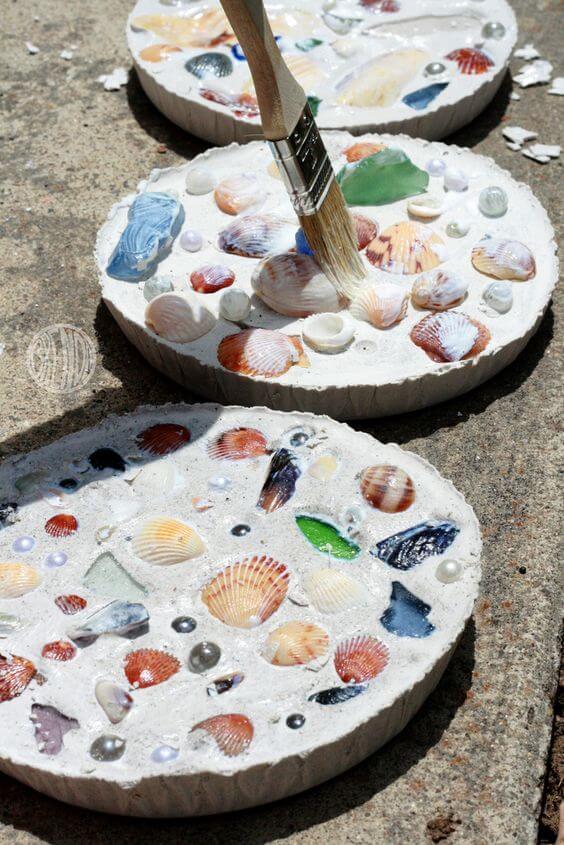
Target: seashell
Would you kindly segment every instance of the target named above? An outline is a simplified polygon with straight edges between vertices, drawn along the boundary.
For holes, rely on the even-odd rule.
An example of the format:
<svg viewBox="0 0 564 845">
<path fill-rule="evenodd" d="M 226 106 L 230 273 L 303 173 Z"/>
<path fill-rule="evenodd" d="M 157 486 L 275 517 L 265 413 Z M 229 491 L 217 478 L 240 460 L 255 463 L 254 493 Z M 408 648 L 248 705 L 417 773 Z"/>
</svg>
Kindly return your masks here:
<svg viewBox="0 0 564 845">
<path fill-rule="evenodd" d="M 21 563 L 0 563 L 0 599 L 7 599 L 18 598 L 34 590 L 41 582 L 41 577 L 37 570 L 27 564 Z"/>
<path fill-rule="evenodd" d="M 243 673 L 233 673 L 230 675 L 216 679 L 206 689 L 208 696 L 213 697 L 222 694 L 235 688 L 243 681 L 245 677 Z"/>
<path fill-rule="evenodd" d="M 483 302 L 500 314 L 506 313 L 511 309 L 513 302 L 513 295 L 511 285 L 506 281 L 494 281 L 487 285 L 482 294 Z"/>
<path fill-rule="evenodd" d="M 413 305 L 435 311 L 442 311 L 457 306 L 465 299 L 468 288 L 468 282 L 456 273 L 448 270 L 439 270 L 434 273 L 421 276 L 414 282 L 411 293 Z"/>
<path fill-rule="evenodd" d="M 80 728 L 79 722 L 75 719 L 66 716 L 53 706 L 34 703 L 31 708 L 31 714 L 30 719 L 34 725 L 34 734 L 40 753 L 52 756 L 58 755 L 63 747 L 64 736 L 71 730 L 76 730 Z"/>
<path fill-rule="evenodd" d="M 333 568 L 322 568 L 308 572 L 303 579 L 304 591 L 317 611 L 324 613 L 331 614 L 343 612 L 364 603 L 366 599 L 366 588 L 352 577 Z"/>
<path fill-rule="evenodd" d="M 253 174 L 246 173 L 226 178 L 218 184 L 214 192 L 214 199 L 219 209 L 229 215 L 236 215 L 251 208 L 260 206 L 266 198 L 266 192 L 261 189 L 259 181 Z"/>
<path fill-rule="evenodd" d="M 374 11 L 384 13 L 393 13 L 399 11 L 401 7 L 399 0 L 360 0 L 360 5 L 364 8 Z"/>
<path fill-rule="evenodd" d="M 305 354 L 300 340 L 277 331 L 256 328 L 252 328 L 225 337 L 219 344 L 217 353 L 218 361 L 225 369 L 248 376 L 277 377 L 287 372 L 292 365 L 309 366 L 309 362 Z"/>
<path fill-rule="evenodd" d="M 319 456 L 308 468 L 308 474 L 317 480 L 324 481 L 329 481 L 336 473 L 338 466 L 338 461 L 336 457 L 333 453 L 329 452 Z"/>
<path fill-rule="evenodd" d="M 101 680 L 96 684 L 95 691 L 96 698 L 100 706 L 110 721 L 114 724 L 120 723 L 130 711 L 134 702 L 132 696 L 125 690 L 113 682 L 105 680 Z"/>
<path fill-rule="evenodd" d="M 194 509 L 198 512 L 205 512 L 213 508 L 214 504 L 211 500 L 201 497 L 194 497 L 192 500 L 192 505 Z"/>
<path fill-rule="evenodd" d="M 421 563 L 429 557 L 441 554 L 449 548 L 460 532 L 460 528 L 453 522 L 446 520 L 442 521 L 430 520 L 416 525 L 389 537 L 377 543 L 370 553 L 394 568 L 405 571 Z"/>
<path fill-rule="evenodd" d="M 245 291 L 238 289 L 232 289 L 221 294 L 219 305 L 219 314 L 223 319 L 234 322 L 240 322 L 246 319 L 250 312 L 251 308 L 251 299 Z"/>
<path fill-rule="evenodd" d="M 457 63 L 459 71 L 464 74 L 470 75 L 475 74 L 481 74 L 488 71 L 494 65 L 494 61 L 485 52 L 476 48 L 464 47 L 453 50 L 445 56 L 446 59 Z"/>
<path fill-rule="evenodd" d="M 395 101 L 406 84 L 417 75 L 419 71 L 429 59 L 428 53 L 414 49 L 405 49 L 391 52 L 376 58 L 362 65 L 336 84 L 337 102 L 344 105 L 363 107 L 384 107 L 390 105 Z"/>
<path fill-rule="evenodd" d="M 443 259 L 441 252 L 444 242 L 441 237 L 423 224 L 409 221 L 405 221 L 389 227 L 370 243 L 366 252 L 368 260 L 375 266 L 390 273 L 399 274 L 414 274 L 434 269 Z"/>
<path fill-rule="evenodd" d="M 301 514 L 296 516 L 296 524 L 304 536 L 317 550 L 331 558 L 353 560 L 360 554 L 361 549 L 356 543 L 344 536 L 337 527 L 327 520 L 311 515 Z"/>
<path fill-rule="evenodd" d="M 368 635 L 360 635 L 340 643 L 336 650 L 334 658 L 334 666 L 341 680 L 346 683 L 360 683 L 374 679 L 387 667 L 389 659 L 389 649 L 383 642 L 376 638 Z"/>
<path fill-rule="evenodd" d="M 161 294 L 149 303 L 145 311 L 145 323 L 154 333 L 167 340 L 178 343 L 189 343 L 210 332 L 216 323 L 216 319 L 209 309 L 202 305 L 200 299 L 190 292 L 184 294 L 170 293 Z"/>
<path fill-rule="evenodd" d="M 534 257 L 528 247 L 518 241 L 485 237 L 472 250 L 471 258 L 473 266 L 480 272 L 495 278 L 519 281 L 526 281 L 533 277 L 536 271 L 536 265 Z"/>
<path fill-rule="evenodd" d="M 324 690 L 314 694 L 308 697 L 308 701 L 314 701 L 324 706 L 329 705 L 341 704 L 365 692 L 369 687 L 365 684 L 351 685 L 345 687 L 335 687 Z"/>
<path fill-rule="evenodd" d="M 355 334 L 355 326 L 341 314 L 329 313 L 327 314 L 315 314 L 305 319 L 302 325 L 302 337 L 312 348 L 321 353 L 339 353 L 348 347 Z"/>
<path fill-rule="evenodd" d="M 363 250 L 378 234 L 378 224 L 374 221 L 360 214 L 352 214 L 353 224 L 354 224 L 357 240 L 359 250 Z"/>
<path fill-rule="evenodd" d="M 433 219 L 439 216 L 444 209 L 444 204 L 439 197 L 427 193 L 407 201 L 407 210 L 409 214 L 420 219 Z"/>
<path fill-rule="evenodd" d="M 284 506 L 294 494 L 296 483 L 301 474 L 299 461 L 295 453 L 288 449 L 282 448 L 276 451 L 272 457 L 267 476 L 259 496 L 257 506 L 266 512 L 270 513 Z"/>
<path fill-rule="evenodd" d="M 199 92 L 200 96 L 209 101 L 217 103 L 229 109 L 236 117 L 249 118 L 254 118 L 260 115 L 257 102 L 255 97 L 247 93 L 243 93 L 236 95 L 228 94 L 207 88 L 200 87 Z"/>
<path fill-rule="evenodd" d="M 313 31 L 317 25 L 317 15 L 311 12 L 302 10 L 298 8 L 290 8 L 284 10 L 280 9 L 269 11 L 269 21 L 274 32 L 281 35 L 287 35 L 291 36 L 297 34 L 300 38 L 305 33 Z"/>
<path fill-rule="evenodd" d="M 294 54 L 290 54 L 283 57 L 286 64 L 291 73 L 308 94 L 316 90 L 319 84 L 326 78 L 326 74 L 320 64 L 309 57 Z"/>
<path fill-rule="evenodd" d="M 77 652 L 76 648 L 71 642 L 59 640 L 47 644 L 42 648 L 41 656 L 44 658 L 62 662 L 68 661 L 74 658 Z"/>
<path fill-rule="evenodd" d="M 343 150 L 343 152 L 348 162 L 355 162 L 379 152 L 385 148 L 385 145 L 371 142 L 357 142 Z"/>
<path fill-rule="evenodd" d="M 178 199 L 167 194 L 148 191 L 137 196 L 130 206 L 127 217 L 127 224 L 109 260 L 106 273 L 114 279 L 139 282 L 148 278 L 154 273 L 159 262 L 169 250 L 175 238 L 181 230 L 185 218 L 183 206 Z"/>
<path fill-rule="evenodd" d="M 277 610 L 287 594 L 289 578 L 289 573 L 286 567 L 267 555 L 254 556 L 228 566 L 210 581 L 203 589 L 201 595 L 202 600 L 212 615 L 224 623 L 233 627 L 246 629 L 255 627 L 263 623 Z"/>
<path fill-rule="evenodd" d="M 294 666 L 314 663 L 320 666 L 329 649 L 329 636 L 326 631 L 317 625 L 298 621 L 290 621 L 273 630 L 269 635 L 263 650 L 263 655 L 268 662 L 277 666 Z"/>
<path fill-rule="evenodd" d="M 104 447 L 96 450 L 90 454 L 88 460 L 93 469 L 98 471 L 102 471 L 107 469 L 114 470 L 118 472 L 124 472 L 126 468 L 125 462 L 122 456 L 113 449 Z"/>
<path fill-rule="evenodd" d="M 405 511 L 412 505 L 415 499 L 415 491 L 412 479 L 406 472 L 397 466 L 389 465 L 377 465 L 366 468 L 362 473 L 360 480 L 360 488 L 363 498 L 374 508 L 387 513 L 396 513 Z"/>
<path fill-rule="evenodd" d="M 122 636 L 126 636 L 142 628 L 146 628 L 150 618 L 147 610 L 143 604 L 119 600 L 115 600 L 81 621 L 79 625 L 66 632 L 72 640 L 92 639 L 106 633 L 110 633 Z"/>
<path fill-rule="evenodd" d="M 207 452 L 211 458 L 221 460 L 241 460 L 260 457 L 268 453 L 266 437 L 256 429 L 244 427 L 238 427 L 226 431 L 216 437 L 208 446 Z"/>
<path fill-rule="evenodd" d="M 231 286 L 235 280 L 235 274 L 231 269 L 223 265 L 216 265 L 208 264 L 200 267 L 191 273 L 190 278 L 190 282 L 193 289 L 200 293 L 213 293 L 227 287 Z"/>
<path fill-rule="evenodd" d="M 404 290 L 398 285 L 386 282 L 379 282 L 361 288 L 350 304 L 350 313 L 356 318 L 370 323 L 377 328 L 386 328 L 400 321 L 405 317 L 410 292 Z"/>
<path fill-rule="evenodd" d="M 143 560 L 154 564 L 167 566 L 190 560 L 203 554 L 205 550 L 204 544 L 195 530 L 182 522 L 168 517 L 157 517 L 143 524 L 137 531 L 133 539 L 133 549 L 135 554 Z"/>
<path fill-rule="evenodd" d="M 142 60 L 153 63 L 156 63 L 170 59 L 172 54 L 182 52 L 180 48 L 174 45 L 168 44 L 151 44 L 140 51 L 139 56 Z"/>
<path fill-rule="evenodd" d="M 344 302 L 339 296 L 335 288 L 313 258 L 305 254 L 288 252 L 266 258 L 255 268 L 251 280 L 252 289 L 270 308 L 280 314 L 293 317 L 303 317 L 322 312 L 337 312 L 343 308 Z"/>
<path fill-rule="evenodd" d="M 352 35 L 346 35 L 336 39 L 331 43 L 331 47 L 336 54 L 342 58 L 347 59 L 359 54 L 360 50 L 362 49 L 362 45 L 359 41 L 358 36 Z"/>
<path fill-rule="evenodd" d="M 179 47 L 204 47 L 226 34 L 232 34 L 232 29 L 222 9 L 210 9 L 186 17 L 169 14 L 148 14 L 137 17 L 132 20 L 131 25 L 133 29 L 150 31 L 170 44 Z"/>
<path fill-rule="evenodd" d="M 185 183 L 186 191 L 192 195 L 203 195 L 212 192 L 217 184 L 217 180 L 211 169 L 205 165 L 194 165 L 188 169 L 185 179 Z"/>
<path fill-rule="evenodd" d="M 248 748 L 253 738 L 254 730 L 251 722 L 246 716 L 239 714 L 225 714 L 211 717 L 198 723 L 192 728 L 192 732 L 198 730 L 203 730 L 212 736 L 221 752 L 228 757 L 234 757 L 239 755 Z"/>
<path fill-rule="evenodd" d="M 223 53 L 215 52 L 206 52 L 192 57 L 186 61 L 184 67 L 191 74 L 199 79 L 205 79 L 210 77 L 221 78 L 229 76 L 233 73 L 233 64 L 230 58 Z"/>
<path fill-rule="evenodd" d="M 87 600 L 77 595 L 71 594 L 69 595 L 61 595 L 56 598 L 55 601 L 56 606 L 66 615 L 73 615 L 85 609 L 87 605 Z"/>
<path fill-rule="evenodd" d="M 36 668 L 32 662 L 22 657 L 12 654 L 5 656 L 0 653 L 0 703 L 12 700 L 22 694 L 36 673 Z"/>
<path fill-rule="evenodd" d="M 125 659 L 124 672 L 131 686 L 136 689 L 143 689 L 163 683 L 169 679 L 180 670 L 181 666 L 180 662 L 177 658 L 166 652 L 153 649 L 141 649 L 129 653 Z"/>
<path fill-rule="evenodd" d="M 57 538 L 70 536 L 78 531 L 78 521 L 73 515 L 61 513 L 52 517 L 46 522 L 44 527 L 47 534 L 52 537 Z"/>
<path fill-rule="evenodd" d="M 295 226 L 290 222 L 271 214 L 255 215 L 248 214 L 237 219 L 219 233 L 218 240 L 219 249 L 225 252 L 252 258 L 262 258 L 273 253 L 286 252 L 294 247 L 294 238 Z"/>
<path fill-rule="evenodd" d="M 435 629 L 434 625 L 426 619 L 432 607 L 412 593 L 399 582 L 395 581 L 392 584 L 392 592 L 389 605 L 382 615 L 380 620 L 384 628 L 394 635 L 402 637 L 423 638 L 429 636 Z"/>
<path fill-rule="evenodd" d="M 483 351 L 488 344 L 491 337 L 489 330 L 481 323 L 460 312 L 452 311 L 444 311 L 429 315 L 416 324 L 410 332 L 410 337 L 414 344 L 423 349 L 431 360 L 442 363 L 456 361 L 472 357 Z"/>
<path fill-rule="evenodd" d="M 185 446 L 190 440 L 190 431 L 184 426 L 174 423 L 158 423 L 144 430 L 137 435 L 136 439 L 136 443 L 139 448 L 153 455 L 162 456 L 175 452 Z"/>
</svg>

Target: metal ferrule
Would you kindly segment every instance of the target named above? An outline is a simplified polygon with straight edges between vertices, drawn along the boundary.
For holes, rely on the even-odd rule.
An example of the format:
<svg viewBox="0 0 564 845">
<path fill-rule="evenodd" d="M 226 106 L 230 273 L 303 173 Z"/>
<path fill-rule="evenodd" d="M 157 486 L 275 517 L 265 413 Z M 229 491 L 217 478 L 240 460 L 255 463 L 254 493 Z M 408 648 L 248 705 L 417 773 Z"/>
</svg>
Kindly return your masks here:
<svg viewBox="0 0 564 845">
<path fill-rule="evenodd" d="M 300 216 L 312 215 L 318 211 L 324 200 L 334 177 L 332 167 L 309 105 L 306 105 L 291 136 L 278 141 L 270 141 L 269 144 L 296 212 Z"/>
</svg>

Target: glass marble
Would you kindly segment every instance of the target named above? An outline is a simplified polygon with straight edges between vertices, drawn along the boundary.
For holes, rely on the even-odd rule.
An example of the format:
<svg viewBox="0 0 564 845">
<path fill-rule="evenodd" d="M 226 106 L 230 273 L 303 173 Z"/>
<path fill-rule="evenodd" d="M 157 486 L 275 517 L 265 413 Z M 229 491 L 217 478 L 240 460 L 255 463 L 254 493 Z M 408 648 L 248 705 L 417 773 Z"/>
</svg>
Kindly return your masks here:
<svg viewBox="0 0 564 845">
<path fill-rule="evenodd" d="M 113 762 L 119 760 L 124 754 L 126 745 L 125 741 L 119 737 L 114 735 L 102 735 L 93 742 L 90 748 L 90 754 L 93 759 L 103 762 Z"/>
<path fill-rule="evenodd" d="M 360 505 L 353 505 L 347 507 L 342 514 L 341 521 L 346 527 L 347 534 L 352 537 L 359 533 L 361 525 L 366 517 L 366 510 Z"/>
<path fill-rule="evenodd" d="M 431 607 L 403 586 L 400 582 L 394 581 L 392 585 L 392 592 L 389 606 L 384 612 L 380 620 L 384 628 L 391 633 L 401 637 L 424 638 L 433 633 L 435 626 L 426 618 L 431 611 Z"/>
<path fill-rule="evenodd" d="M 164 277 L 155 276 L 145 282 L 143 289 L 143 293 L 144 299 L 148 302 L 161 294 L 173 291 L 174 287 L 171 279 Z"/>
<path fill-rule="evenodd" d="M 446 169 L 446 164 L 442 159 L 435 158 L 428 161 L 425 166 L 426 171 L 432 176 L 438 177 L 443 175 Z"/>
<path fill-rule="evenodd" d="M 490 39 L 499 40 L 503 38 L 506 32 L 506 28 L 502 23 L 498 22 L 488 22 L 483 26 L 481 34 L 483 38 Z"/>
<path fill-rule="evenodd" d="M 478 205 L 481 212 L 486 216 L 492 218 L 497 218 L 502 216 L 507 212 L 508 204 L 508 198 L 506 193 L 500 186 L 488 186 L 480 192 L 478 200 Z"/>
<path fill-rule="evenodd" d="M 440 62 L 436 61 L 430 63 L 426 65 L 423 72 L 425 76 L 434 76 L 442 74 L 446 69 L 445 65 Z"/>
<path fill-rule="evenodd" d="M 111 552 L 104 552 L 97 557 L 83 577 L 83 584 L 92 592 L 107 599 L 123 599 L 135 602 L 148 595 L 148 590 L 133 578 L 119 562 Z"/>
<path fill-rule="evenodd" d="M 447 236 L 454 238 L 459 238 L 463 237 L 467 235 L 470 229 L 470 222 L 463 220 L 455 220 L 448 223 L 445 229 Z"/>
<path fill-rule="evenodd" d="M 240 537 L 244 536 L 250 533 L 251 529 L 249 525 L 245 524 L 237 524 L 231 529 L 231 533 L 233 536 Z"/>
<path fill-rule="evenodd" d="M 451 546 L 460 531 L 459 527 L 454 523 L 447 520 L 442 521 L 430 520 L 418 524 L 378 542 L 375 547 L 371 550 L 371 554 L 396 569 L 403 570 L 408 570 L 421 563 L 428 558 L 442 553 Z"/>
<path fill-rule="evenodd" d="M 180 246 L 185 250 L 192 253 L 201 250 L 203 243 L 203 237 L 198 231 L 191 229 L 185 229 L 180 238 Z"/>
<path fill-rule="evenodd" d="M 228 477 L 224 476 L 214 476 L 208 480 L 208 486 L 211 490 L 220 491 L 224 491 L 229 489 L 232 485 L 232 481 Z"/>
<path fill-rule="evenodd" d="M 435 577 L 442 583 L 448 584 L 459 580 L 462 574 L 462 565 L 459 560 L 447 559 L 443 559 L 438 565 L 435 571 Z"/>
<path fill-rule="evenodd" d="M 312 433 L 307 431 L 299 430 L 292 434 L 289 440 L 290 444 L 294 447 L 299 447 L 304 445 L 311 439 Z"/>
<path fill-rule="evenodd" d="M 57 551 L 49 554 L 45 559 L 44 564 L 47 568 L 56 568 L 62 566 L 66 564 L 68 560 L 67 554 L 61 551 Z"/>
<path fill-rule="evenodd" d="M 359 546 L 347 537 L 343 536 L 335 526 L 330 523 L 315 516 L 303 515 L 297 515 L 296 522 L 298 527 L 306 539 L 319 551 L 336 559 L 351 560 L 357 558 L 361 550 Z"/>
<path fill-rule="evenodd" d="M 447 88 L 450 82 L 438 82 L 430 85 L 407 94 L 402 98 L 402 102 L 415 110 L 423 110 Z"/>
<path fill-rule="evenodd" d="M 30 536 L 22 536 L 14 541 L 12 548 L 14 552 L 24 554 L 30 552 L 34 547 L 36 543 L 35 539 Z"/>
<path fill-rule="evenodd" d="M 196 629 L 197 623 L 195 619 L 191 617 L 187 616 L 180 616 L 175 618 L 171 624 L 171 626 L 177 633 L 186 634 L 190 633 Z"/>
<path fill-rule="evenodd" d="M 212 642 L 203 641 L 197 644 L 191 651 L 188 660 L 188 668 L 195 673 L 200 674 L 215 666 L 218 663 L 221 656 L 221 651 L 218 645 Z"/>
<path fill-rule="evenodd" d="M 151 759 L 153 762 L 162 764 L 171 762 L 175 760 L 179 757 L 179 750 L 169 745 L 162 745 L 154 749 L 151 754 Z"/>
<path fill-rule="evenodd" d="M 513 296 L 512 287 L 510 283 L 506 281 L 493 281 L 487 285 L 482 294 L 483 302 L 500 314 L 505 314 L 510 310 L 513 304 Z"/>
<path fill-rule="evenodd" d="M 402 150 L 391 148 L 387 148 L 356 162 L 346 164 L 336 176 L 348 205 L 382 205 L 425 192 L 428 186 L 429 174 L 416 166 Z"/>
<path fill-rule="evenodd" d="M 296 713 L 288 716 L 286 720 L 286 723 L 288 727 L 294 730 L 300 728 L 304 725 L 306 720 L 304 715 Z"/>
</svg>

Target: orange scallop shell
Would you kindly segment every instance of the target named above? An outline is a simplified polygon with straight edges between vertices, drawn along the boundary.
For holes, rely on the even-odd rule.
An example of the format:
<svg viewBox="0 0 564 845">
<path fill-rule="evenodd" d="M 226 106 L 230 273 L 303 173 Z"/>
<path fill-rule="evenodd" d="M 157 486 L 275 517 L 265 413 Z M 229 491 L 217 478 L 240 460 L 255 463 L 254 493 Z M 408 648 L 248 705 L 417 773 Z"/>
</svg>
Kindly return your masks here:
<svg viewBox="0 0 564 845">
<path fill-rule="evenodd" d="M 0 703 L 12 700 L 21 694 L 26 688 L 36 673 L 36 668 L 32 662 L 24 658 L 14 655 L 5 656 L 0 653 Z"/>
<path fill-rule="evenodd" d="M 219 363 L 227 370 L 249 376 L 277 377 L 287 372 L 292 365 L 307 367 L 309 363 L 300 340 L 277 331 L 253 328 L 226 337 L 220 342 L 217 353 Z"/>
<path fill-rule="evenodd" d="M 355 162 L 367 157 L 375 154 L 385 149 L 385 145 L 368 142 L 358 142 L 342 150 L 348 162 Z"/>
<path fill-rule="evenodd" d="M 75 533 L 78 528 L 78 521 L 73 515 L 61 513 L 50 518 L 44 525 L 46 533 L 55 538 L 66 537 Z"/>
<path fill-rule="evenodd" d="M 491 338 L 491 334 L 485 325 L 461 312 L 449 310 L 429 315 L 414 325 L 410 333 L 410 337 L 414 344 L 423 349 L 431 360 L 442 363 L 468 359 L 482 352 L 488 344 Z M 472 346 L 463 354 L 456 354 L 457 337 L 461 337 L 463 332 L 469 332 L 473 326 L 477 331 Z"/>
<path fill-rule="evenodd" d="M 339 644 L 336 650 L 334 660 L 335 669 L 343 682 L 348 683 L 352 682 L 357 683 L 372 680 L 384 670 L 388 664 L 389 658 L 389 649 L 382 641 L 368 635 L 359 635 Z"/>
<path fill-rule="evenodd" d="M 213 459 L 240 460 L 259 457 L 268 453 L 266 436 L 256 429 L 243 427 L 238 427 L 223 432 L 208 445 L 208 455 Z"/>
<path fill-rule="evenodd" d="M 412 479 L 406 472 L 397 466 L 389 465 L 378 465 L 366 468 L 361 474 L 360 489 L 363 497 L 371 506 L 387 513 L 396 513 L 404 511 L 413 504 L 415 497 L 415 491 Z"/>
<path fill-rule="evenodd" d="M 148 62 L 157 63 L 170 58 L 171 53 L 182 52 L 179 47 L 169 44 L 152 44 L 142 49 L 139 54 L 141 59 Z"/>
<path fill-rule="evenodd" d="M 316 624 L 292 620 L 271 631 L 267 639 L 263 653 L 268 662 L 276 666 L 296 666 L 315 663 L 320 664 L 329 649 L 329 636 L 325 630 Z"/>
<path fill-rule="evenodd" d="M 192 730 L 204 730 L 212 736 L 221 752 L 227 756 L 232 757 L 237 756 L 247 749 L 253 738 L 254 731 L 251 721 L 245 716 L 241 714 L 226 714 L 211 717 L 195 725 Z"/>
<path fill-rule="evenodd" d="M 69 595 L 64 595 L 58 596 L 55 600 L 56 606 L 66 615 L 73 615 L 83 610 L 87 605 L 87 600 L 77 595 L 71 594 Z"/>
<path fill-rule="evenodd" d="M 456 62 L 461 73 L 469 75 L 476 74 L 481 74 L 485 72 L 494 65 L 493 60 L 484 52 L 476 48 L 463 47 L 450 52 L 445 58 Z"/>
<path fill-rule="evenodd" d="M 73 659 L 77 652 L 76 648 L 71 642 L 59 640 L 49 643 L 44 646 L 41 653 L 42 657 L 62 662 L 65 662 Z"/>
<path fill-rule="evenodd" d="M 147 688 L 164 682 L 178 672 L 181 667 L 179 660 L 175 657 L 165 652 L 154 649 L 141 649 L 129 653 L 125 659 L 124 672 L 131 686 L 137 689 Z"/>
<path fill-rule="evenodd" d="M 387 228 L 368 245 L 366 255 L 371 264 L 385 271 L 396 274 L 412 274 L 424 272 L 433 269 L 440 264 L 442 260 L 439 248 L 445 244 L 442 238 L 429 227 L 421 223 L 409 221 L 402 221 Z"/>
<path fill-rule="evenodd" d="M 160 423 L 152 426 L 139 433 L 136 439 L 137 446 L 142 449 L 154 455 L 161 456 L 174 452 L 181 448 L 189 442 L 191 435 L 189 430 L 185 427 L 179 424 L 171 423 Z"/>
<path fill-rule="evenodd" d="M 356 234 L 358 247 L 359 251 L 364 249 L 378 234 L 378 223 L 363 215 L 354 213 L 352 216 Z"/>
</svg>

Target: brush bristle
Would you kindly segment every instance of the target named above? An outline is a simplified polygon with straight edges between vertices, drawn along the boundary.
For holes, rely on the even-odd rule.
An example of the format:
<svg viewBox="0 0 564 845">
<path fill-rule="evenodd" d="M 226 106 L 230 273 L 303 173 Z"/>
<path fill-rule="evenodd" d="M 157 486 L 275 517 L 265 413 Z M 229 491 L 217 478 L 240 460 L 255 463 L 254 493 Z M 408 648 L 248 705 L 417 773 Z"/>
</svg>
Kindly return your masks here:
<svg viewBox="0 0 564 845">
<path fill-rule="evenodd" d="M 358 252 L 357 240 L 352 220 L 339 185 L 333 177 L 330 187 L 320 208 L 315 214 L 300 216 L 300 223 L 315 258 L 338 292 L 347 299 L 351 299 L 360 286 L 366 274 L 364 266 Z"/>
</svg>

